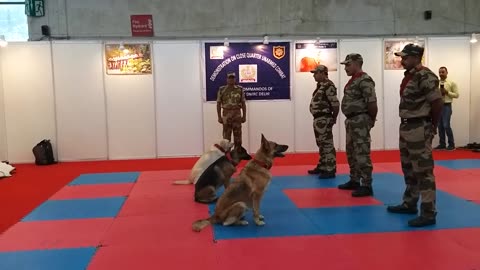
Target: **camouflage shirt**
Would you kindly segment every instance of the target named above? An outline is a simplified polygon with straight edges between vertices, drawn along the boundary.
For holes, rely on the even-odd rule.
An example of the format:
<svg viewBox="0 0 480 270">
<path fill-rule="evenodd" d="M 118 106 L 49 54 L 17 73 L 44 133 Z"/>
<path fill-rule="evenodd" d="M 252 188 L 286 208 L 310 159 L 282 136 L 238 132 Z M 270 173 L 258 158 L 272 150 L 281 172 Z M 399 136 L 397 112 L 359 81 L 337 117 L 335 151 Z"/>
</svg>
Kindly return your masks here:
<svg viewBox="0 0 480 270">
<path fill-rule="evenodd" d="M 353 113 L 368 112 L 368 103 L 377 101 L 375 88 L 375 84 L 373 80 L 367 73 L 361 72 L 353 75 L 345 87 L 341 107 L 343 114 L 347 116 Z"/>
<path fill-rule="evenodd" d="M 337 98 L 337 90 L 334 84 L 331 80 L 328 79 L 324 82 L 317 83 L 317 87 L 313 93 L 310 105 L 310 111 L 313 116 L 317 113 L 333 113 L 331 107 L 339 107 L 339 102 Z"/>
<path fill-rule="evenodd" d="M 431 102 L 437 99 L 441 99 L 442 97 L 439 87 L 439 80 L 435 73 L 426 67 L 420 66 L 404 72 L 405 76 L 400 87 L 400 95 L 399 116 L 402 118 L 429 117 L 431 113 Z"/>
<path fill-rule="evenodd" d="M 220 87 L 217 94 L 217 102 L 221 104 L 222 108 L 227 109 L 233 109 L 238 108 L 239 110 L 242 106 L 242 102 L 246 101 L 245 100 L 245 95 L 242 87 L 238 85 L 232 86 L 234 87 L 230 87 L 227 85 Z"/>
</svg>

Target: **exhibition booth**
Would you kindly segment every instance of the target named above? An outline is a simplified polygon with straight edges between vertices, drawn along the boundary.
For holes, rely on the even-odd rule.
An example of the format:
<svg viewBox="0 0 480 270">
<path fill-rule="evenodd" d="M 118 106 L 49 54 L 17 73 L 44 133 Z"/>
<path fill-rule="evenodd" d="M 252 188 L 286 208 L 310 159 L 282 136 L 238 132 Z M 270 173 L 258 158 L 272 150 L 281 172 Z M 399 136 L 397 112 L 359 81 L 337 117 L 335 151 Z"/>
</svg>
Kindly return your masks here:
<svg viewBox="0 0 480 270">
<path fill-rule="evenodd" d="M 470 36 L 440 37 L 372 38 L 365 39 L 269 40 L 172 41 L 128 40 L 121 41 L 93 40 L 48 41 L 11 43 L 0 51 L 0 159 L 18 163 L 33 162 L 32 148 L 43 139 L 51 139 L 58 161 L 135 159 L 194 156 L 200 155 L 221 137 L 222 128 L 217 119 L 215 98 L 218 87 L 226 83 L 226 72 L 236 71 L 238 84 L 244 87 L 247 98 L 247 120 L 243 127 L 243 146 L 252 153 L 259 147 L 261 132 L 267 137 L 288 145 L 290 153 L 317 152 L 309 106 L 316 84 L 309 70 L 319 63 L 326 65 L 330 70 L 329 77 L 337 86 L 339 100 L 343 95 L 343 88 L 349 79 L 340 63 L 348 53 L 361 53 L 364 59 L 364 70 L 375 80 L 379 111 L 376 124 L 372 130 L 372 150 L 398 149 L 398 128 L 400 120 L 398 114 L 399 88 L 404 72 L 393 52 L 400 50 L 405 44 L 415 42 L 425 46 L 425 65 L 438 74 L 439 67 L 446 66 L 449 72 L 448 77 L 458 85 L 460 97 L 454 100 L 452 122 L 457 146 L 480 140 L 480 128 L 475 119 L 480 112 L 480 44 L 470 42 Z M 334 133 L 335 146 L 340 152 L 345 150 L 344 116 L 340 114 Z"/>
</svg>

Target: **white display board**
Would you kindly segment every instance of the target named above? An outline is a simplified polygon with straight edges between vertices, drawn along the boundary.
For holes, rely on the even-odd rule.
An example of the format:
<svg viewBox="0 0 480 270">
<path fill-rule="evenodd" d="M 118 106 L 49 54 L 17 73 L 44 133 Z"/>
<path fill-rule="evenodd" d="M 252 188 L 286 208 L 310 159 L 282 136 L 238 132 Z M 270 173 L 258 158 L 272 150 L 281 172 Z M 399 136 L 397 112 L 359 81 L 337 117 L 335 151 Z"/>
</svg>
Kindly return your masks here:
<svg viewBox="0 0 480 270">
<path fill-rule="evenodd" d="M 158 42 L 154 44 L 154 65 L 157 133 L 157 154 L 159 157 L 166 156 L 197 156 L 203 153 L 203 114 L 201 90 L 200 67 L 200 42 Z"/>
<path fill-rule="evenodd" d="M 384 148 L 384 97 L 382 59 L 382 52 L 383 48 L 382 43 L 382 39 L 364 39 L 356 40 L 341 40 L 340 45 L 340 51 L 339 62 L 343 61 L 348 54 L 353 53 L 358 53 L 362 55 L 364 61 L 362 70 L 372 77 L 375 83 L 375 88 L 377 99 L 377 104 L 378 108 L 377 119 L 374 126 L 371 131 L 371 148 L 372 150 Z M 340 85 L 339 98 L 342 100 L 344 87 L 350 78 L 344 71 L 344 66 L 342 65 L 340 69 Z M 341 149 L 345 151 L 346 140 L 345 121 L 345 116 L 341 113 L 340 129 Z"/>
<path fill-rule="evenodd" d="M 106 109 L 107 113 L 109 152 L 109 159 L 136 159 L 153 158 L 157 157 L 156 144 L 155 97 L 154 90 L 153 74 L 135 75 L 105 75 Z M 154 73 L 155 65 L 152 69 Z"/>
<path fill-rule="evenodd" d="M 105 94 L 103 85 L 102 43 L 97 41 L 85 42 L 73 42 L 55 41 L 53 45 L 53 63 L 56 105 L 58 145 L 59 161 L 77 160 L 108 159 L 107 138 L 107 129 L 105 103 Z"/>
<path fill-rule="evenodd" d="M 2 48 L 2 69 L 4 92 L 6 131 L 6 135 L 8 146 L 8 159 L 13 162 L 20 163 L 29 163 L 35 160 L 32 149 L 37 143 L 44 139 L 50 139 L 54 149 L 54 154 L 56 158 L 56 141 L 55 118 L 54 89 L 52 74 L 52 64 L 50 42 L 32 42 L 30 43 L 9 43 L 7 48 Z"/>
</svg>

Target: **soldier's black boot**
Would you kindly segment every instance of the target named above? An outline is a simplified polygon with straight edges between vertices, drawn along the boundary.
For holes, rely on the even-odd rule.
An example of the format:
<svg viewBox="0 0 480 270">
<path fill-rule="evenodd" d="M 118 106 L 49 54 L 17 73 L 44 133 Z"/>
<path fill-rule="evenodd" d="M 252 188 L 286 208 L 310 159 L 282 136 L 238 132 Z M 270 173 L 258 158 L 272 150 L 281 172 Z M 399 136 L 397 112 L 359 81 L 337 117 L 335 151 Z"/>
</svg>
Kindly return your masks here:
<svg viewBox="0 0 480 270">
<path fill-rule="evenodd" d="M 403 204 L 393 206 L 389 206 L 387 207 L 387 211 L 392 213 L 407 214 L 417 214 L 418 211 L 416 206 L 411 206 L 405 203 L 401 203 Z"/>
<path fill-rule="evenodd" d="M 435 216 L 431 217 L 425 216 L 419 216 L 415 218 L 408 221 L 408 225 L 412 227 L 421 227 L 428 226 L 436 224 L 436 218 Z"/>
<path fill-rule="evenodd" d="M 335 178 L 336 176 L 336 175 L 335 171 L 327 172 L 329 171 L 322 171 L 321 173 L 320 171 L 319 178 L 322 179 L 328 179 Z"/>
<path fill-rule="evenodd" d="M 317 167 L 311 170 L 308 170 L 308 174 L 319 174 L 321 173 L 321 169 L 320 171 L 319 167 Z"/>
<path fill-rule="evenodd" d="M 352 192 L 352 197 L 358 197 L 373 196 L 373 190 L 371 186 L 361 186 L 356 189 L 356 190 Z"/>
<path fill-rule="evenodd" d="M 343 184 L 339 185 L 338 186 L 339 189 L 346 190 L 355 190 L 360 186 L 359 182 L 354 182 L 356 181 L 349 180 L 349 181 Z"/>
</svg>

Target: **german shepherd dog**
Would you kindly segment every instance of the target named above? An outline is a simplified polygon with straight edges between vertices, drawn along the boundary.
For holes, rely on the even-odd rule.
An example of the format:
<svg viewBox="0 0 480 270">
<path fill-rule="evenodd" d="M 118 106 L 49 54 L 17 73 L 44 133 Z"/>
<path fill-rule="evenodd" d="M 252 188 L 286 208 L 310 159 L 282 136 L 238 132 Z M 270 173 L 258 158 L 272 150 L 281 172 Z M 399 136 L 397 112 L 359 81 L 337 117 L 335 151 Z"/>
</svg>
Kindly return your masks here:
<svg viewBox="0 0 480 270">
<path fill-rule="evenodd" d="M 246 212 L 249 208 L 253 210 L 253 218 L 257 226 L 261 226 L 265 225 L 264 219 L 259 210 L 262 197 L 272 178 L 270 171 L 275 157 L 284 157 L 284 152 L 288 149 L 288 145 L 282 145 L 272 141 L 268 141 L 262 133 L 260 147 L 255 154 L 254 158 L 248 162 L 239 175 L 228 187 L 218 200 L 214 214 L 206 219 L 195 221 L 192 226 L 193 231 L 199 232 L 208 225 L 221 223 L 225 226 L 234 225 L 248 225 L 247 221 L 243 219 Z"/>
<path fill-rule="evenodd" d="M 201 203 L 211 203 L 216 201 L 218 188 L 223 185 L 226 190 L 229 186 L 231 177 L 235 173 L 237 165 L 239 164 L 241 160 L 251 160 L 252 158 L 248 153 L 246 149 L 242 147 L 238 148 L 234 148 L 230 153 L 231 159 L 229 159 L 228 154 L 223 156 L 218 159 L 208 167 L 205 170 L 200 176 L 195 184 L 194 201 Z"/>
<path fill-rule="evenodd" d="M 198 159 L 191 170 L 190 174 L 187 180 L 178 180 L 173 182 L 173 184 L 178 185 L 186 185 L 195 184 L 204 171 L 213 163 L 220 158 L 225 156 L 231 150 L 235 143 L 228 141 L 230 140 L 222 139 L 216 143 Z"/>
</svg>

